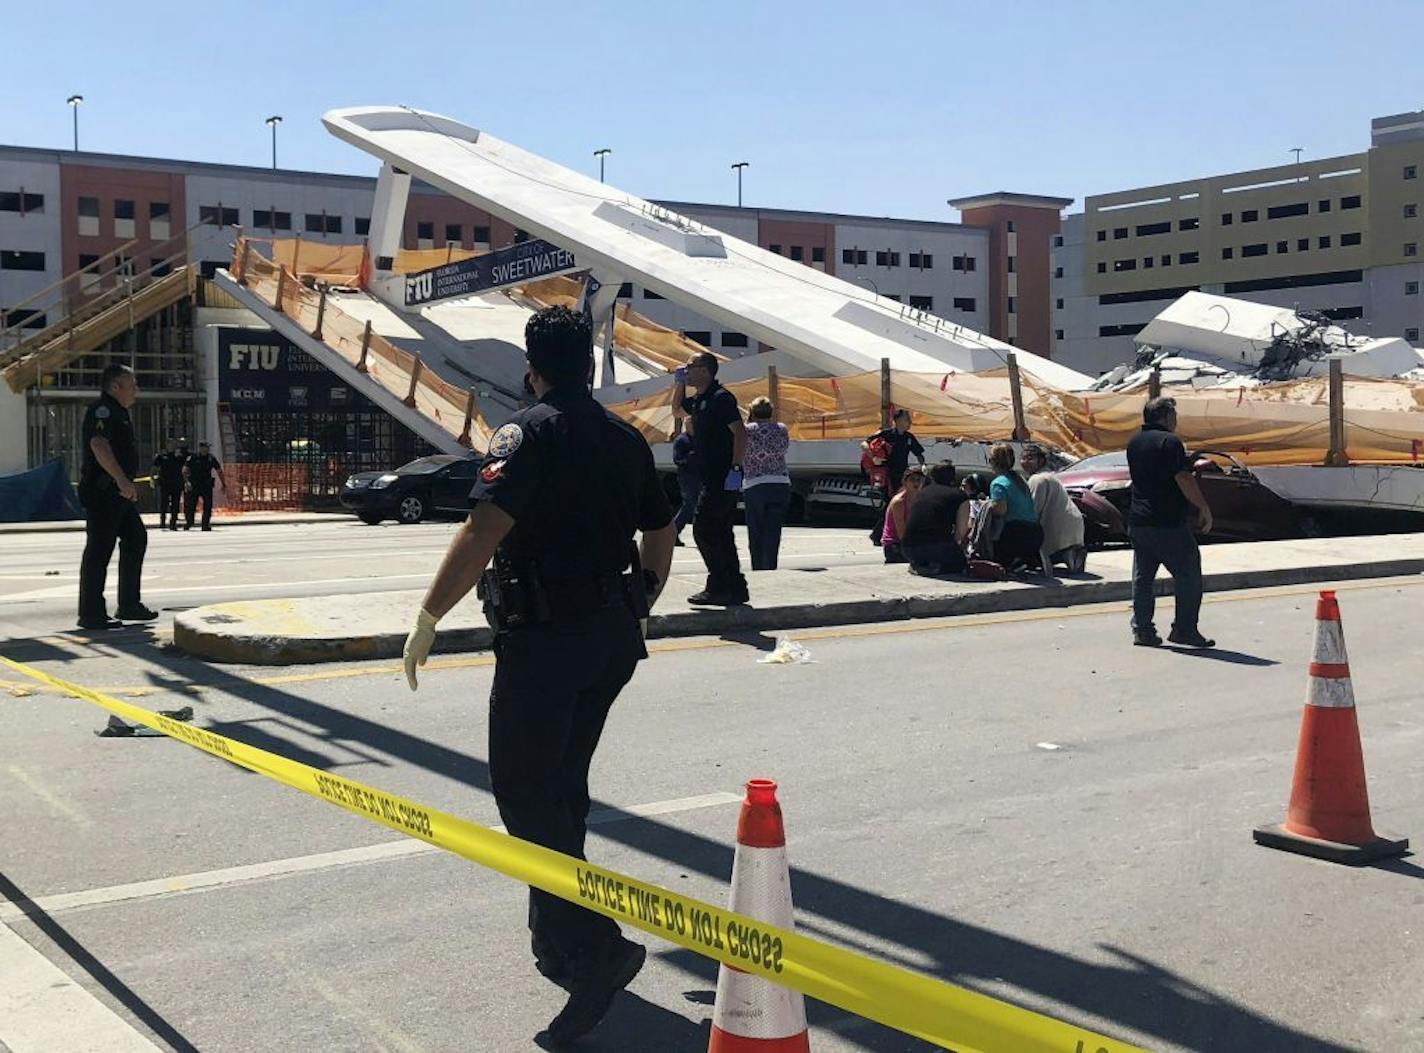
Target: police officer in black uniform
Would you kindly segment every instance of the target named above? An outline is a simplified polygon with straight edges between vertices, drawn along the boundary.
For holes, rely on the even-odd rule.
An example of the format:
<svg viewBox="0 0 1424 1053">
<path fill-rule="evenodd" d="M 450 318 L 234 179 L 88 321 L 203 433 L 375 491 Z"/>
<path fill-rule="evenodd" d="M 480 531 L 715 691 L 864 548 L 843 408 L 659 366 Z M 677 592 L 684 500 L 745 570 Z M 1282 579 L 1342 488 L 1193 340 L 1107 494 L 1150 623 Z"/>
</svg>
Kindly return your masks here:
<svg viewBox="0 0 1424 1053">
<path fill-rule="evenodd" d="M 135 373 L 126 365 L 110 364 L 101 374 L 101 397 L 89 407 L 82 425 L 83 452 L 79 495 L 86 512 L 86 542 L 81 562 L 78 619 L 81 629 L 100 630 L 118 627 L 121 622 L 109 619 L 104 594 L 108 565 L 117 541 L 120 550 L 117 618 L 131 621 L 149 621 L 158 615 L 140 602 L 142 565 L 147 543 L 146 530 L 137 507 L 137 490 L 132 480 L 140 465 L 129 409 L 137 399 L 138 389 Z"/>
<path fill-rule="evenodd" d="M 214 471 L 219 477 L 223 476 L 220 462 L 211 454 L 208 442 L 200 442 L 196 453 L 189 456 L 183 468 L 183 482 L 185 498 L 185 531 L 191 529 L 194 523 L 198 500 L 203 501 L 203 512 L 201 526 L 202 531 L 210 531 L 214 484 Z M 225 477 L 222 482 L 226 490 Z"/>
<path fill-rule="evenodd" d="M 510 834 L 583 859 L 590 764 L 611 706 L 646 654 L 640 623 L 668 576 L 675 537 L 670 507 L 657 477 L 650 449 L 638 430 L 607 412 L 588 391 L 591 343 L 588 317 L 562 306 L 539 311 L 525 327 L 529 383 L 539 400 L 494 433 L 472 494 L 473 508 L 446 555 L 404 649 L 405 669 L 411 689 L 435 639 L 435 623 L 477 583 L 495 638 L 496 665 L 490 703 L 489 748 L 491 783 L 502 818 Z M 646 948 L 623 938 L 614 920 L 531 888 L 529 922 L 538 971 L 570 993 L 567 1004 L 548 1026 L 548 1040 L 567 1043 L 592 1029 L 643 964 Z"/>
<path fill-rule="evenodd" d="M 178 519 L 183 490 L 182 469 L 189 455 L 186 439 L 178 439 L 176 447 L 173 437 L 168 437 L 168 449 L 158 454 L 153 461 L 153 470 L 158 496 L 159 526 L 175 532 L 178 528 Z"/>
</svg>

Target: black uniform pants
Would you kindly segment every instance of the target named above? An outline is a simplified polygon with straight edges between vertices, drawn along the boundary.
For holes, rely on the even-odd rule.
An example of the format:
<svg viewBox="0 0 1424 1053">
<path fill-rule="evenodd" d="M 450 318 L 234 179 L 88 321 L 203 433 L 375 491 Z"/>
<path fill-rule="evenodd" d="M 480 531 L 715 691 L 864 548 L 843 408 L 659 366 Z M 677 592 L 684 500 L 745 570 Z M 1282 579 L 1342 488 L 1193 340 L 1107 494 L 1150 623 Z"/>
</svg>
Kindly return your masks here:
<svg viewBox="0 0 1424 1053">
<path fill-rule="evenodd" d="M 141 602 L 140 589 L 142 566 L 147 544 L 146 530 L 135 502 L 124 499 L 116 490 L 109 489 L 86 497 L 86 542 L 81 561 L 78 614 L 81 620 L 100 621 L 108 617 L 104 594 L 108 567 L 116 542 L 119 547 L 118 593 L 117 609 L 122 610 L 138 606 Z"/>
<path fill-rule="evenodd" d="M 166 526 L 170 529 L 177 529 L 180 506 L 183 494 L 181 481 L 170 483 L 161 483 L 159 491 L 159 505 L 160 527 Z"/>
<path fill-rule="evenodd" d="M 733 528 L 738 493 L 725 490 L 721 485 L 709 482 L 704 487 L 698 505 L 693 525 L 694 541 L 707 568 L 706 591 L 715 595 L 746 594 L 747 582 L 740 569 Z"/>
<path fill-rule="evenodd" d="M 490 700 L 489 751 L 491 782 L 501 817 L 510 835 L 583 859 L 589 802 L 588 771 L 611 706 L 645 652 L 638 624 L 629 607 L 607 607 L 579 619 L 527 627 L 497 636 L 494 645 L 497 660 Z M 535 957 L 557 968 L 571 965 L 620 933 L 615 921 L 531 887 L 528 919 Z"/>
<path fill-rule="evenodd" d="M 193 527 L 198 500 L 203 502 L 203 511 L 201 523 L 203 529 L 210 529 L 212 511 L 213 489 L 201 490 L 195 487 L 186 494 L 185 501 L 185 529 Z"/>
</svg>

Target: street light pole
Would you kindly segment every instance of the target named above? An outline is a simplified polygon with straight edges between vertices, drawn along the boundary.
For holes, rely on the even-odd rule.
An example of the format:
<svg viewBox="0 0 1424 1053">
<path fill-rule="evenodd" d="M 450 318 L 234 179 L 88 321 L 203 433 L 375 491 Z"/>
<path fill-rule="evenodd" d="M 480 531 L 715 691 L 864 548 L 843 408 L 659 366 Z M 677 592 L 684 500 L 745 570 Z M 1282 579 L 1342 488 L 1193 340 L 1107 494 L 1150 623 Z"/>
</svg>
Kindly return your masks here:
<svg viewBox="0 0 1424 1053">
<path fill-rule="evenodd" d="M 742 173 L 744 168 L 749 167 L 749 162 L 742 161 L 732 164 L 731 168 L 735 170 L 737 174 L 737 206 L 742 208 Z"/>
<path fill-rule="evenodd" d="M 612 152 L 610 148 L 601 148 L 593 152 L 599 161 L 599 177 L 600 183 L 604 183 L 605 165 L 605 158 Z"/>
<path fill-rule="evenodd" d="M 277 148 L 276 144 L 277 134 L 277 125 L 281 123 L 283 119 L 280 115 L 272 115 L 267 118 L 265 122 L 271 129 L 272 169 L 277 169 Z"/>
<path fill-rule="evenodd" d="M 67 100 L 67 104 L 71 106 L 73 113 L 73 148 L 76 153 L 79 148 L 78 141 L 78 111 L 79 105 L 83 103 L 83 96 L 78 94 L 73 94 Z"/>
</svg>

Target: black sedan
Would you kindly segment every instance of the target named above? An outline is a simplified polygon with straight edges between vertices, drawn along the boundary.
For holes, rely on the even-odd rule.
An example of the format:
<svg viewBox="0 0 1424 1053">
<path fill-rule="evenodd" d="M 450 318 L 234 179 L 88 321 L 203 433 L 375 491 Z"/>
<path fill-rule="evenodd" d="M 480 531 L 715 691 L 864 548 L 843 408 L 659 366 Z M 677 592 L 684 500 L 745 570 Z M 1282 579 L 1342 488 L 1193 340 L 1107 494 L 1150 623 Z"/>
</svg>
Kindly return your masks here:
<svg viewBox="0 0 1424 1053">
<path fill-rule="evenodd" d="M 463 518 L 469 511 L 469 496 L 481 463 L 479 459 L 470 456 L 434 455 L 415 460 L 389 472 L 363 472 L 354 474 L 345 481 L 340 494 L 340 505 L 356 514 L 362 522 L 373 526 L 386 519 L 394 519 L 401 523 L 412 524 L 436 515 Z"/>
</svg>

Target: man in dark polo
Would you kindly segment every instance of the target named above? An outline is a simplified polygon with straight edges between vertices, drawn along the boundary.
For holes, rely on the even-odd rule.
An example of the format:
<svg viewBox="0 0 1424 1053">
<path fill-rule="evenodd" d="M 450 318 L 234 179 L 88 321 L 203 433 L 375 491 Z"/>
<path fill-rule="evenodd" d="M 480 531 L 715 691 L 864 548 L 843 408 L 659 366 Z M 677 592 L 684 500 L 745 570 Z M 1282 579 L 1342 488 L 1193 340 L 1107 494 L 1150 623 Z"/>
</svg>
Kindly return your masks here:
<svg viewBox="0 0 1424 1053">
<path fill-rule="evenodd" d="M 1143 409 L 1144 427 L 1126 446 L 1131 479 L 1131 501 L 1128 520 L 1134 550 L 1132 640 L 1137 646 L 1159 646 L 1163 642 L 1153 625 L 1155 602 L 1153 587 L 1158 568 L 1164 565 L 1174 580 L 1175 616 L 1168 642 L 1196 648 L 1211 648 L 1216 642 L 1201 635 L 1197 625 L 1202 596 L 1201 555 L 1188 517 L 1193 509 L 1200 533 L 1209 533 L 1213 523 L 1211 511 L 1203 495 L 1183 443 L 1176 434 L 1177 418 L 1175 399 L 1165 398 L 1150 399 Z"/>
</svg>

